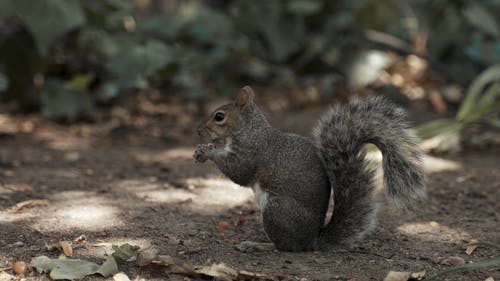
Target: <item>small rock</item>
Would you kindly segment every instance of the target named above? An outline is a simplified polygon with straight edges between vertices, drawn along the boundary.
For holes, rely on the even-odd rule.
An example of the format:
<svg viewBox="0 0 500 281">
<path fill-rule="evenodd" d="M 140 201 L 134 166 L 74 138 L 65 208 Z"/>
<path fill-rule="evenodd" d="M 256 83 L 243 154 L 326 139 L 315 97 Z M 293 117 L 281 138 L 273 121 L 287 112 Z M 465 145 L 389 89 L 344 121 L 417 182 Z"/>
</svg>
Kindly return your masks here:
<svg viewBox="0 0 500 281">
<path fill-rule="evenodd" d="M 17 241 L 10 245 L 12 247 L 21 247 L 25 245 L 25 243 L 20 241 Z"/>
<path fill-rule="evenodd" d="M 198 229 L 192 229 L 188 230 L 187 234 L 190 236 L 194 236 L 198 235 L 199 231 Z"/>
<path fill-rule="evenodd" d="M 461 265 L 465 264 L 465 260 L 463 258 L 455 256 L 451 256 L 451 257 L 446 258 L 440 262 L 440 264 L 445 265 L 452 265 L 454 266 Z"/>
</svg>

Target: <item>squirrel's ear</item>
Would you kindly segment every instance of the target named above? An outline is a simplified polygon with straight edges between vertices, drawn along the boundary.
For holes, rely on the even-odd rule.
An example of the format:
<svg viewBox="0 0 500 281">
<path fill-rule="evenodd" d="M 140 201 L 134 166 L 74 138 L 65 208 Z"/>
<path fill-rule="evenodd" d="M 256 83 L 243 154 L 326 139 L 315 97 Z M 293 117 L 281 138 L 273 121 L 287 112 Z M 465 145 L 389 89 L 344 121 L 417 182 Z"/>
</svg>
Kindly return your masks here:
<svg viewBox="0 0 500 281">
<path fill-rule="evenodd" d="M 242 108 L 246 107 L 249 104 L 253 102 L 253 98 L 254 94 L 252 88 L 249 86 L 245 86 L 241 88 L 238 93 L 235 101 L 236 105 Z"/>
</svg>

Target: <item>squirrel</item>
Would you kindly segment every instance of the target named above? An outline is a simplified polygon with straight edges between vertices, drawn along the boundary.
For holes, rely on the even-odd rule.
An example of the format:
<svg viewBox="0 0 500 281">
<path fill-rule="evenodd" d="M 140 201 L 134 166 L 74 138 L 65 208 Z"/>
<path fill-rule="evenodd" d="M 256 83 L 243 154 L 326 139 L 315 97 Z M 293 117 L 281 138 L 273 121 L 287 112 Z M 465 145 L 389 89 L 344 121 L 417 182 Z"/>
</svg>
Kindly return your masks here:
<svg viewBox="0 0 500 281">
<path fill-rule="evenodd" d="M 248 85 L 239 90 L 234 102 L 220 106 L 198 128 L 198 135 L 210 142 L 197 145 L 193 157 L 198 162 L 213 161 L 225 176 L 238 185 L 252 188 L 261 213 L 265 233 L 279 251 L 347 250 L 352 248 L 375 227 L 377 204 L 374 198 L 374 170 L 369 168 L 364 158 L 363 144 L 370 143 L 376 145 L 382 153 L 383 176 L 386 195 L 399 207 L 409 206 L 424 199 L 426 178 L 421 166 L 421 153 L 418 148 L 416 138 L 409 133 L 404 110 L 379 97 L 334 106 L 323 116 L 314 130 L 314 139 L 310 139 L 273 128 L 254 101 L 254 92 Z M 334 201 L 332 218 L 329 222 L 325 221 L 331 193 Z"/>
</svg>

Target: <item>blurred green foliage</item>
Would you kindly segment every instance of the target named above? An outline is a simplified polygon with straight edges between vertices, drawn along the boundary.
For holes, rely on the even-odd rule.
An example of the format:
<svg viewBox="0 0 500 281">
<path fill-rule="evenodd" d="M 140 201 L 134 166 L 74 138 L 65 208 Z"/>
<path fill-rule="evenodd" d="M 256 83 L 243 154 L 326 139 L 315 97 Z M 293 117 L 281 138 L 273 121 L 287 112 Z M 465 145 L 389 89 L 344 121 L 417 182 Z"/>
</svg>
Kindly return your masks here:
<svg viewBox="0 0 500 281">
<path fill-rule="evenodd" d="M 282 0 L 271 1 L 265 0 L 244 1 L 230 0 L 198 1 L 172 1 L 177 7 L 171 14 L 155 13 L 144 15 L 139 12 L 134 0 L 1 0 L 0 5 L 0 91 L 2 100 L 24 109 L 41 108 L 45 116 L 57 118 L 73 118 L 90 110 L 96 105 L 110 103 L 131 90 L 151 87 L 175 89 L 189 94 L 191 98 L 200 99 L 206 96 L 207 89 L 223 94 L 243 83 L 287 83 L 316 76 L 328 76 L 335 72 L 346 72 L 345 67 L 358 51 L 372 47 L 363 32 L 368 29 L 389 33 L 412 45 L 416 34 L 426 34 L 429 60 L 435 62 L 456 81 L 467 82 L 487 66 L 500 61 L 500 27 L 496 15 L 500 14 L 500 2 L 493 0 L 478 1 L 468 0 L 405 1 L 387 0 L 374 1 Z"/>
<path fill-rule="evenodd" d="M 468 88 L 465 99 L 461 105 L 458 112 L 454 118 L 446 118 L 434 120 L 416 128 L 416 132 L 420 137 L 425 139 L 437 136 L 441 136 L 443 140 L 459 134 L 462 130 L 472 123 L 479 121 L 487 122 L 494 126 L 500 127 L 500 120 L 498 115 L 500 107 L 500 62 L 490 67 L 477 76 Z"/>
</svg>

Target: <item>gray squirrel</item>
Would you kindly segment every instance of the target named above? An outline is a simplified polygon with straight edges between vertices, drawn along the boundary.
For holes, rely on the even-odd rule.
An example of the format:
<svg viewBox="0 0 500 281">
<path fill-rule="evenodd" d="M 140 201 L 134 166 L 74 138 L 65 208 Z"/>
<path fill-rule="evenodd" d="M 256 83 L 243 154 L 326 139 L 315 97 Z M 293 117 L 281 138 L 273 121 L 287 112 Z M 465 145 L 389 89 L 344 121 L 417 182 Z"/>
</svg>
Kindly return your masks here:
<svg viewBox="0 0 500 281">
<path fill-rule="evenodd" d="M 408 206 L 425 198 L 425 177 L 421 165 L 421 154 L 414 138 L 408 132 L 404 111 L 381 98 L 372 98 L 334 107 L 324 115 L 315 129 L 313 140 L 293 134 L 282 132 L 272 127 L 253 100 L 254 92 L 248 85 L 239 90 L 234 102 L 219 107 L 198 128 L 199 135 L 211 142 L 197 145 L 193 156 L 197 162 L 213 161 L 224 175 L 239 185 L 252 188 L 261 211 L 265 233 L 279 251 L 343 250 L 353 248 L 375 226 L 377 205 L 373 196 L 373 169 L 368 168 L 362 146 L 367 143 L 375 144 L 383 154 L 384 185 L 387 196 L 398 206 Z M 330 222 L 324 222 L 332 192 L 334 205 Z"/>
</svg>

